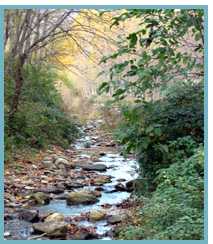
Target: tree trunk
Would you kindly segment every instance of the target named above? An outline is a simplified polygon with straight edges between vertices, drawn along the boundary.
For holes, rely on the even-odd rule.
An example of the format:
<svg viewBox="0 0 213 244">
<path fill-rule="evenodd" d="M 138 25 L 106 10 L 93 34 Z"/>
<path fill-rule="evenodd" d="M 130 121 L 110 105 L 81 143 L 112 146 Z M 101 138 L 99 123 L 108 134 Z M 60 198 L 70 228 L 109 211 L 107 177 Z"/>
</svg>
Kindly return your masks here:
<svg viewBox="0 0 213 244">
<path fill-rule="evenodd" d="M 12 128 L 14 117 L 18 109 L 19 102 L 22 88 L 23 84 L 23 68 L 26 58 L 26 56 L 24 55 L 20 56 L 19 56 L 17 60 L 16 65 L 14 68 L 15 69 L 14 71 L 15 89 L 14 94 L 12 99 L 11 108 L 9 113 L 8 124 L 9 128 L 12 129 Z"/>
</svg>

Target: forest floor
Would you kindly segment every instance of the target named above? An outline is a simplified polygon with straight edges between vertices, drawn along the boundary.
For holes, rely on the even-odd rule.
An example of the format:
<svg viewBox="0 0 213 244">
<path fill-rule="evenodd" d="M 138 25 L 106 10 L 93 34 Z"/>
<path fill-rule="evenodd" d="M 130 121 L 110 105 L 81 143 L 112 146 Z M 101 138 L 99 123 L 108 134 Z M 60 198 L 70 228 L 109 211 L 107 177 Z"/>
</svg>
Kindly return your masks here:
<svg viewBox="0 0 213 244">
<path fill-rule="evenodd" d="M 137 204 L 132 194 L 134 181 L 138 175 L 138 164 L 132 155 L 125 158 L 121 155 L 119 146 L 112 139 L 112 135 L 101 129 L 103 121 L 96 120 L 88 123 L 82 130 L 82 137 L 67 149 L 65 150 L 59 147 L 52 146 L 51 150 L 42 151 L 32 158 L 28 157 L 24 158 L 20 155 L 16 157 L 15 161 L 5 165 L 5 222 L 4 239 L 79 239 L 114 239 L 115 235 L 116 229 L 123 225 L 135 221 L 133 211 L 137 210 Z"/>
</svg>

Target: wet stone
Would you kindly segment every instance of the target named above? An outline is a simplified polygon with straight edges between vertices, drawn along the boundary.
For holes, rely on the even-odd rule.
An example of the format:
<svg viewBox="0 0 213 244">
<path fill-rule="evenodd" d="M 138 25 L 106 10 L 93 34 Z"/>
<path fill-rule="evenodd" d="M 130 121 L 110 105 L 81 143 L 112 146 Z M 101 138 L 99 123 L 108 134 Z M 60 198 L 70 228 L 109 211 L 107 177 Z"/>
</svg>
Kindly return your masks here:
<svg viewBox="0 0 213 244">
<path fill-rule="evenodd" d="M 102 164 L 86 164 L 88 165 L 83 165 L 82 168 L 83 170 L 92 171 L 98 171 L 103 172 L 101 171 L 106 171 L 107 168 L 106 165 Z"/>
<path fill-rule="evenodd" d="M 92 204 L 97 202 L 98 200 L 94 193 L 89 191 L 82 191 L 84 190 L 77 192 L 72 192 L 67 194 L 67 203 L 68 205 L 85 204 Z"/>
<path fill-rule="evenodd" d="M 126 185 L 121 184 L 123 183 L 119 183 L 115 185 L 115 189 L 118 191 L 126 191 L 127 190 L 125 186 Z"/>
</svg>

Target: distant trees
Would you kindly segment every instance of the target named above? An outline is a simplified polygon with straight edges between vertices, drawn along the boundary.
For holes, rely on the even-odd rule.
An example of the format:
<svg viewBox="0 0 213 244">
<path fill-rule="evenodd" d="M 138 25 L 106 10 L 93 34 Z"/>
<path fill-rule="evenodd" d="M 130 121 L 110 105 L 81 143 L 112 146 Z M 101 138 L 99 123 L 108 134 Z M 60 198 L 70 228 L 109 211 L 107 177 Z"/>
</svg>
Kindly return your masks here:
<svg viewBox="0 0 213 244">
<path fill-rule="evenodd" d="M 22 87 L 24 82 L 23 75 L 23 68 L 26 62 L 30 62 L 34 60 L 43 58 L 48 55 L 46 47 L 53 41 L 63 37 L 66 33 L 70 31 L 71 26 L 68 21 L 70 16 L 76 12 L 75 10 L 45 10 L 26 9 L 22 10 L 5 10 L 5 37 L 4 41 L 5 51 L 5 73 L 14 79 L 15 83 L 14 94 L 12 99 L 11 106 L 9 114 L 9 123 L 11 123 L 15 114 L 17 110 Z"/>
<path fill-rule="evenodd" d="M 106 34 L 100 26 L 104 25 L 109 27 L 109 22 L 107 22 L 107 17 L 110 21 L 112 16 L 104 17 L 100 16 L 98 11 L 93 10 L 57 9 L 19 9 L 15 10 L 5 10 L 4 46 L 5 48 L 5 77 L 14 80 L 14 93 L 10 105 L 9 118 L 8 123 L 11 124 L 14 116 L 18 109 L 20 97 L 24 80 L 23 69 L 26 64 L 38 65 L 48 61 L 55 65 L 59 68 L 68 70 L 72 73 L 79 73 L 84 76 L 85 71 L 85 67 L 79 67 L 71 62 L 66 62 L 66 60 L 80 59 L 82 55 L 92 62 L 97 66 L 98 62 L 95 53 L 102 55 L 102 46 L 100 45 L 101 39 L 106 47 L 108 42 L 116 44 L 115 43 L 112 37 Z M 86 78 L 89 84 L 90 79 Z M 87 85 L 91 89 L 90 84 Z"/>
</svg>

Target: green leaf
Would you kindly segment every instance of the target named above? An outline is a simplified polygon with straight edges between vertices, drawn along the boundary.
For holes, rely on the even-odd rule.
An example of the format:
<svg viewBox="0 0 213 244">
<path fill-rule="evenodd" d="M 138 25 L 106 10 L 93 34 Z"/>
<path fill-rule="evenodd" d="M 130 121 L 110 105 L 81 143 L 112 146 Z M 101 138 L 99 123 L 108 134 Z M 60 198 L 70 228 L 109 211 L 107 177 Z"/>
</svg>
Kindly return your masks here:
<svg viewBox="0 0 213 244">
<path fill-rule="evenodd" d="M 158 144 L 158 148 L 160 149 L 162 153 L 168 153 L 169 151 L 169 149 L 167 145 L 163 144 Z"/>
<path fill-rule="evenodd" d="M 134 48 L 137 42 L 137 37 L 136 33 L 133 33 L 129 35 L 127 39 L 129 39 L 129 46 L 130 48 Z"/>
<path fill-rule="evenodd" d="M 100 93 L 100 94 L 104 92 L 109 92 L 109 89 L 110 87 L 108 82 L 103 82 L 98 88 L 98 93 Z"/>
<path fill-rule="evenodd" d="M 116 97 L 122 95 L 120 94 L 124 94 L 126 90 L 124 89 L 118 88 L 120 89 L 115 90 L 117 91 L 112 95 L 112 97 Z"/>
</svg>

